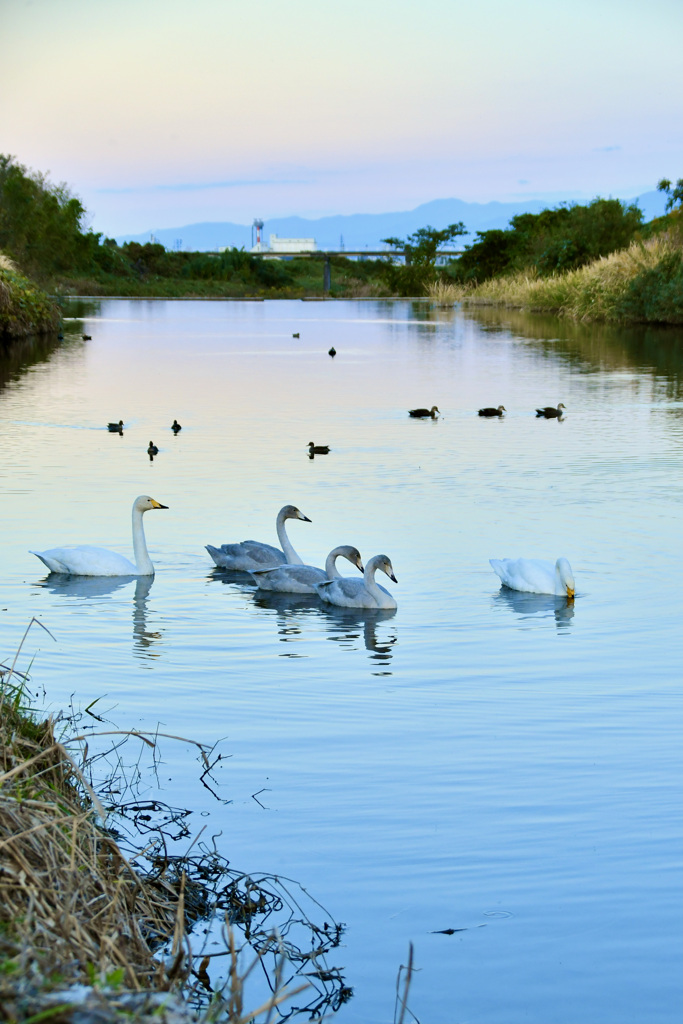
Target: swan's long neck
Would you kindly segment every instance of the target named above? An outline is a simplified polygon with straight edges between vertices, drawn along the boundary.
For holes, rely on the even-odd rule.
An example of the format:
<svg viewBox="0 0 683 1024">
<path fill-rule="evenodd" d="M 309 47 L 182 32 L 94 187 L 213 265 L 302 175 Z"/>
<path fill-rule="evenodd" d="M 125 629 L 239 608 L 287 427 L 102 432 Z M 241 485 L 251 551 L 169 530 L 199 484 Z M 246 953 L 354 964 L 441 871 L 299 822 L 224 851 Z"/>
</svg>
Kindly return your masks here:
<svg viewBox="0 0 683 1024">
<path fill-rule="evenodd" d="M 288 564 L 304 564 L 302 560 L 295 551 L 287 535 L 285 527 L 285 517 L 278 513 L 276 524 L 277 535 Z"/>
<path fill-rule="evenodd" d="M 559 563 L 556 563 L 555 568 L 555 573 L 554 592 L 556 596 L 566 594 L 566 588 L 563 586 L 562 581 Z"/>
<path fill-rule="evenodd" d="M 132 531 L 134 555 L 136 567 L 139 575 L 154 575 L 154 567 L 149 555 L 146 544 L 143 525 L 143 512 L 136 507 L 133 507 L 132 516 Z"/>
<path fill-rule="evenodd" d="M 375 576 L 377 565 L 373 557 L 366 563 L 363 581 L 364 585 L 367 591 L 377 600 L 378 604 L 382 604 L 386 597 L 375 580 Z"/>
<path fill-rule="evenodd" d="M 333 579 L 342 575 L 337 568 L 336 563 L 337 557 L 342 553 L 339 549 L 335 549 L 329 553 L 326 559 L 325 566 L 325 571 L 328 579 Z"/>
</svg>

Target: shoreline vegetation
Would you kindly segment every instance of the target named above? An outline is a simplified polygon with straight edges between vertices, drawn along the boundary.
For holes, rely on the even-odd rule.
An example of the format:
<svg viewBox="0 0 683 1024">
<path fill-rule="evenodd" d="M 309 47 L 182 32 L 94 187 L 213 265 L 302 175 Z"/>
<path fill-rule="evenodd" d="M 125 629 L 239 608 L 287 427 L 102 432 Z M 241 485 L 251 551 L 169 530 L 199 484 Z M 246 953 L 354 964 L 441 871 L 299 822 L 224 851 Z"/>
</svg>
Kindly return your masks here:
<svg viewBox="0 0 683 1024">
<path fill-rule="evenodd" d="M 0 253 L 0 342 L 53 332 L 57 332 L 60 321 L 60 312 L 57 303 L 41 289 L 20 272 L 12 260 Z"/>
<path fill-rule="evenodd" d="M 543 277 L 533 268 L 508 275 L 495 277 L 480 283 L 461 283 L 439 281 L 428 287 L 428 295 L 438 305 L 495 306 L 535 313 L 545 313 L 584 322 L 601 322 L 627 325 L 636 323 L 674 325 L 683 323 L 683 223 L 648 239 L 634 241 L 626 248 L 597 259 L 579 268 Z"/>
<path fill-rule="evenodd" d="M 215 1021 L 232 1024 L 270 1020 L 275 1008 L 297 996 L 308 1014 L 332 1012 L 351 997 L 339 969 L 328 965 L 326 955 L 339 946 L 343 927 L 329 918 L 314 924 L 303 909 L 307 899 L 318 916 L 327 912 L 294 883 L 271 875 L 254 878 L 234 870 L 216 850 L 192 839 L 186 820 L 190 812 L 136 797 L 134 779 L 127 778 L 121 749 L 127 742 L 139 742 L 156 764 L 158 736 L 91 726 L 76 732 L 79 715 L 39 718 L 32 710 L 27 676 L 15 667 L 28 631 L 11 663 L 0 663 L 0 1018 L 10 1024 L 108 1022 L 140 1024 L 185 1024 Z M 267 978 L 266 998 L 258 1008 L 245 1006 L 245 980 L 256 965 Z M 204 786 L 220 756 L 196 742 L 169 737 L 190 744 L 198 751 Z M 187 854 L 169 853 L 173 840 L 181 839 Z M 112 737 L 111 745 L 93 754 L 102 737 Z M 215 965 L 223 965 L 217 982 Z"/>
<path fill-rule="evenodd" d="M 289 259 L 265 259 L 234 247 L 218 253 L 170 251 L 156 242 L 121 244 L 86 229 L 86 209 L 65 184 L 55 185 L 44 174 L 30 171 L 12 157 L 0 154 L 0 341 L 58 330 L 60 302 L 70 297 L 289 299 L 427 297 L 438 305 L 500 305 L 576 319 L 627 324 L 683 324 L 683 178 L 675 184 L 664 178 L 656 187 L 667 195 L 667 214 L 643 225 L 641 209 L 614 199 L 596 198 L 585 205 L 565 204 L 538 213 L 513 216 L 509 228 L 480 231 L 459 257 L 442 264 L 438 250 L 468 230 L 462 222 L 443 229 L 421 228 L 406 239 L 386 238 L 387 257 L 356 259 L 313 252 L 309 256 Z M 324 289 L 326 263 L 332 275 L 329 290 Z"/>
</svg>

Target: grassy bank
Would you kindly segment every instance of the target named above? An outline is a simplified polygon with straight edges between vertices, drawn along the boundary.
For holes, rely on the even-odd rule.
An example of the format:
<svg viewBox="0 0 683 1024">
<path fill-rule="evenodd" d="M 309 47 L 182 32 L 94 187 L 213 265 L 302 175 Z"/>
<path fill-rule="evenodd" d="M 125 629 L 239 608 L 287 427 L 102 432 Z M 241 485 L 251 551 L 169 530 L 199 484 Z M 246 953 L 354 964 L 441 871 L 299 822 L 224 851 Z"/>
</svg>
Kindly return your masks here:
<svg viewBox="0 0 683 1024">
<path fill-rule="evenodd" d="M 632 243 L 629 247 L 598 259 L 578 269 L 542 277 L 534 270 L 493 278 L 477 285 L 450 285 L 429 291 L 434 301 L 444 303 L 446 294 L 453 301 L 460 301 L 465 305 L 495 305 L 537 312 L 544 312 L 583 321 L 677 324 L 683 323 L 683 225 L 679 216 L 666 231 Z"/>
<path fill-rule="evenodd" d="M 0 253 L 0 342 L 24 337 L 34 334 L 43 334 L 56 331 L 59 323 L 59 312 L 55 303 L 38 287 L 22 274 L 10 259 Z"/>
<path fill-rule="evenodd" d="M 305 917 L 303 889 L 293 897 L 282 881 L 272 876 L 251 877 L 231 869 L 213 847 L 194 846 L 193 855 L 172 856 L 168 851 L 170 839 L 189 839 L 183 846 L 193 848 L 185 820 L 189 813 L 150 801 L 111 806 L 115 793 L 132 791 L 121 770 L 121 743 L 133 739 L 154 750 L 155 742 L 137 733 L 116 733 L 111 759 L 116 768 L 97 789 L 108 795 L 106 808 L 92 781 L 93 762 L 101 768 L 103 754 L 89 755 L 89 747 L 97 746 L 97 733 L 77 734 L 73 723 L 35 716 L 27 699 L 26 679 L 8 661 L 0 665 L 0 1020 L 20 1024 L 49 1020 L 56 1024 L 75 1024 L 84 1020 L 145 1024 L 183 1024 L 195 1021 L 239 1024 L 271 1017 L 276 1006 L 306 989 L 301 1003 L 333 1010 L 351 996 L 337 968 L 327 968 L 325 954 L 340 944 L 341 925 L 317 925 Z M 268 976 L 271 995 L 262 1006 L 245 1013 L 244 980 L 255 965 Z M 144 850 L 127 841 L 127 830 L 140 814 L 145 828 L 135 833 Z M 210 956 L 206 955 L 207 927 L 217 914 L 224 920 L 221 932 L 211 929 Z M 276 913 L 280 932 L 288 936 L 286 948 L 265 923 Z M 212 767 L 206 750 L 196 743 L 206 781 Z M 224 957 L 220 984 L 210 966 L 213 957 Z M 312 958 L 319 958 L 320 978 L 310 976 Z M 191 929 L 200 921 L 203 925 L 199 938 Z M 243 957 L 250 949 L 253 955 L 249 966 Z"/>
<path fill-rule="evenodd" d="M 244 253 L 236 253 L 232 258 L 186 253 L 163 253 L 161 259 L 145 263 L 138 257 L 135 262 L 125 261 L 125 272 L 113 273 L 98 269 L 97 273 L 60 275 L 51 282 L 52 289 L 58 294 L 158 298 L 242 298 L 299 299 L 306 296 L 323 297 L 324 293 L 324 260 L 316 257 L 283 261 L 265 261 Z M 347 298 L 381 296 L 391 294 L 381 275 L 384 266 L 377 261 L 352 261 L 343 257 L 335 257 L 330 260 L 331 282 L 330 297 Z M 137 246 L 140 250 L 163 247 Z"/>
</svg>

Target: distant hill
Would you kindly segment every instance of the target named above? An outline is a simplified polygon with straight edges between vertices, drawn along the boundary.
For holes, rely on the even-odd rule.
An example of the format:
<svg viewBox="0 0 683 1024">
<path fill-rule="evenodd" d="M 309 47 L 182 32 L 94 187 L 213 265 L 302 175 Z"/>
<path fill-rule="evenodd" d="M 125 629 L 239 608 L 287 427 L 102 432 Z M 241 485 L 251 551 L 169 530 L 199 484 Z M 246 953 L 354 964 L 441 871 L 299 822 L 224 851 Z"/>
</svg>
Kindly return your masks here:
<svg viewBox="0 0 683 1024">
<path fill-rule="evenodd" d="M 315 219 L 296 217 L 276 218 L 265 222 L 263 238 L 266 243 L 271 232 L 283 237 L 315 237 L 318 248 L 355 250 L 384 248 L 381 239 L 392 236 L 403 238 L 422 227 L 431 226 L 440 230 L 452 223 L 463 221 L 470 234 L 454 243 L 458 245 L 471 240 L 475 232 L 507 227 L 512 216 L 527 212 L 534 213 L 559 204 L 535 200 L 513 203 L 491 202 L 483 204 L 471 203 L 456 199 L 440 199 L 423 204 L 410 211 L 375 214 L 338 215 Z M 188 251 L 213 251 L 226 246 L 249 249 L 252 244 L 252 226 L 228 222 L 203 222 L 171 228 L 158 228 L 141 234 L 120 236 L 116 239 L 119 244 L 129 241 L 148 243 L 151 235 L 168 249 L 178 247 Z M 661 192 L 653 191 L 626 201 L 638 203 L 647 221 L 664 213 L 666 198 Z"/>
</svg>

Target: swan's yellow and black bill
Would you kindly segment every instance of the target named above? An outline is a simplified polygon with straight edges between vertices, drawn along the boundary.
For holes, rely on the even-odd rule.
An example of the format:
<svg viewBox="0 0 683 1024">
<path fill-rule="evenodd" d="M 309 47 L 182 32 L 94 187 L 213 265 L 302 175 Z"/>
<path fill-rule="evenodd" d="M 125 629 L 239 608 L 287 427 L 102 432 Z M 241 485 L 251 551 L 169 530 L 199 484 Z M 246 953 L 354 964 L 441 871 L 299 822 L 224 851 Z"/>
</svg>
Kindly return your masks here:
<svg viewBox="0 0 683 1024">
<path fill-rule="evenodd" d="M 168 509 L 168 506 L 166 506 L 158 502 L 154 499 L 150 498 L 153 508 L 158 509 Z"/>
<path fill-rule="evenodd" d="M 573 588 L 567 587 L 567 596 L 569 600 L 574 600 L 575 595 L 575 591 Z"/>
</svg>

